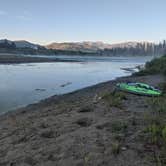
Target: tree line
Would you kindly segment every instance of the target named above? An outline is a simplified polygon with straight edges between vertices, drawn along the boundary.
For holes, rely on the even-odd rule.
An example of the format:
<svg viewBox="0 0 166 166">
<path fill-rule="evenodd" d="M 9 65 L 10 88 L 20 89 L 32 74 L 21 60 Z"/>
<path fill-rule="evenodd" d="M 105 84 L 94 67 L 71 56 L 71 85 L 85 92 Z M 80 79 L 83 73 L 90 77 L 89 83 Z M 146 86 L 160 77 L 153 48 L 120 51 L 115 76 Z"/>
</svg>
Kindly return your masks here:
<svg viewBox="0 0 166 166">
<path fill-rule="evenodd" d="M 134 46 L 128 47 L 130 46 L 124 47 L 118 47 L 110 49 L 105 49 L 102 51 L 100 51 L 100 54 L 103 55 L 113 56 L 128 55 L 136 56 L 137 55 L 162 55 L 166 53 L 166 40 L 162 40 L 164 41 L 159 43 L 160 44 L 148 43 L 146 42 L 142 43 L 137 43 L 136 46 Z"/>
</svg>

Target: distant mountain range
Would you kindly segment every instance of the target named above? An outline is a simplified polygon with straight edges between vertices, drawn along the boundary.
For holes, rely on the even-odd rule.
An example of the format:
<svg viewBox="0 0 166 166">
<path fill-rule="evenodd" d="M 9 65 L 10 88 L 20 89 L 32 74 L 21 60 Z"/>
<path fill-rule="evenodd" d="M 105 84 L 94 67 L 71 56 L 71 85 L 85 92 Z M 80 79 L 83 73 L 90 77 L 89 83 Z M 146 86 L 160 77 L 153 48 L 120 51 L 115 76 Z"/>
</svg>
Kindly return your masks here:
<svg viewBox="0 0 166 166">
<path fill-rule="evenodd" d="M 165 40 L 161 43 L 157 44 L 150 42 L 127 42 L 115 44 L 111 44 L 100 42 L 75 42 L 57 43 L 52 43 L 48 45 L 44 46 L 48 49 L 57 50 L 62 50 L 67 52 L 71 52 L 71 53 L 75 52 L 78 54 L 88 53 L 100 55 L 113 56 L 125 56 L 129 55 L 133 56 L 140 55 L 161 55 L 165 53 L 166 53 L 166 44 Z"/>
<path fill-rule="evenodd" d="M 5 39 L 1 39 L 3 40 L 0 40 L 0 52 L 10 52 L 28 54 L 69 54 L 71 55 L 76 54 L 74 55 L 80 54 L 78 55 L 92 54 L 113 56 L 120 55 L 157 55 L 162 54 L 166 52 L 166 44 L 165 39 L 162 43 L 156 44 L 149 42 L 127 42 L 115 44 L 111 44 L 100 42 L 92 42 L 88 41 L 84 42 L 72 42 L 56 43 L 52 43 L 44 46 L 37 44 L 32 43 L 24 40 L 13 41 Z"/>
<path fill-rule="evenodd" d="M 4 43 L 6 42 L 10 44 L 14 43 L 17 49 L 18 48 L 28 48 L 37 49 L 43 47 L 47 48 L 48 49 L 60 50 L 71 51 L 87 51 L 92 52 L 100 50 L 108 49 L 119 48 L 134 48 L 139 44 L 145 44 L 145 43 L 149 44 L 153 44 L 154 43 L 146 42 L 127 42 L 115 44 L 110 44 L 102 42 L 92 42 L 88 41 L 82 42 L 71 42 L 57 43 L 55 42 L 44 46 L 37 44 L 32 43 L 25 40 L 19 40 L 13 41 L 5 39 L 1 39 L 3 40 L 0 40 L 0 43 Z"/>
<path fill-rule="evenodd" d="M 100 42 L 91 42 L 87 41 L 89 42 L 74 42 L 58 43 L 52 43 L 48 45 L 44 46 L 49 49 L 61 50 L 80 51 L 95 52 L 99 50 L 109 49 L 118 48 L 132 48 L 130 47 L 134 48 L 139 44 L 141 43 L 142 44 L 146 43 L 151 44 L 153 43 L 143 42 L 127 42 L 116 44 L 111 44 Z"/>
</svg>

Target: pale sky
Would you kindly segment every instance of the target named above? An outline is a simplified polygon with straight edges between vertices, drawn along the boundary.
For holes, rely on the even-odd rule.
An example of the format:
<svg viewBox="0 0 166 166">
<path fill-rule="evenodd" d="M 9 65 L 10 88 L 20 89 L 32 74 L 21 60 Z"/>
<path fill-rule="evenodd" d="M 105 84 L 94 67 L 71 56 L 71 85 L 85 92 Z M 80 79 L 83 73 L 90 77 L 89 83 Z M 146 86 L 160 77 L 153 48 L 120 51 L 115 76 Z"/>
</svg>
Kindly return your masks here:
<svg viewBox="0 0 166 166">
<path fill-rule="evenodd" d="M 53 42 L 67 42 L 90 41 L 101 41 L 111 43 L 115 43 L 129 41 L 153 41 L 157 42 L 166 38 L 166 0 L 0 0 L 0 39 L 5 38 L 12 40 L 27 40 L 42 44 L 47 44 Z"/>
</svg>

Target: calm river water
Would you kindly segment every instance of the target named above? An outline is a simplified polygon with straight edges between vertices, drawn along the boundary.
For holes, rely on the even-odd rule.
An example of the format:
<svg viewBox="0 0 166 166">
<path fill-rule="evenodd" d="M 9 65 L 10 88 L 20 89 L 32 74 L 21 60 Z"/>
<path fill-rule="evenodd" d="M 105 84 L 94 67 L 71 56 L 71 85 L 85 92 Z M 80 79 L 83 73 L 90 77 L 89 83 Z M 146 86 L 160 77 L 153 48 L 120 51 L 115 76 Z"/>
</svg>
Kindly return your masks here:
<svg viewBox="0 0 166 166">
<path fill-rule="evenodd" d="M 67 62 L 45 63 L 39 63 L 8 65 L 0 65 L 0 113 L 15 109 L 22 106 L 40 101 L 40 100 L 56 94 L 63 94 L 92 85 L 102 82 L 114 79 L 117 77 L 129 75 L 132 73 L 121 69 L 124 68 L 134 68 L 135 66 L 144 64 L 148 60 L 152 59 L 152 57 L 104 57 L 94 57 L 86 56 L 88 57 L 72 56 L 61 56 L 62 60 L 63 59 L 79 60 L 83 62 Z"/>
</svg>

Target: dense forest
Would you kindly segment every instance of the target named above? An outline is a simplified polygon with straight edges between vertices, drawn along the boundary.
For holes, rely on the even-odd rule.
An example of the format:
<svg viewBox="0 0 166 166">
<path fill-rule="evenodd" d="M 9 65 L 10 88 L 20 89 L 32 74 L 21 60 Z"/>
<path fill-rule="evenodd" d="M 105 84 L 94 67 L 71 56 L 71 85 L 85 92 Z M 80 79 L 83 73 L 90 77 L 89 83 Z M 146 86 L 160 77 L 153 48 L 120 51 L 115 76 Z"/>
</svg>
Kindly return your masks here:
<svg viewBox="0 0 166 166">
<path fill-rule="evenodd" d="M 166 41 L 164 40 L 165 41 L 158 43 L 160 44 L 148 43 L 137 43 L 137 45 L 133 47 L 118 47 L 110 49 L 105 49 L 102 51 L 100 51 L 100 54 L 103 55 L 109 55 L 107 56 L 112 55 L 112 56 L 125 55 L 130 55 L 134 56 L 139 55 L 162 55 L 166 53 Z"/>
</svg>

